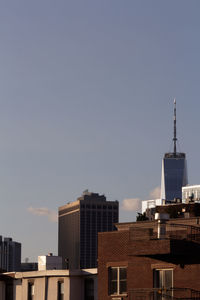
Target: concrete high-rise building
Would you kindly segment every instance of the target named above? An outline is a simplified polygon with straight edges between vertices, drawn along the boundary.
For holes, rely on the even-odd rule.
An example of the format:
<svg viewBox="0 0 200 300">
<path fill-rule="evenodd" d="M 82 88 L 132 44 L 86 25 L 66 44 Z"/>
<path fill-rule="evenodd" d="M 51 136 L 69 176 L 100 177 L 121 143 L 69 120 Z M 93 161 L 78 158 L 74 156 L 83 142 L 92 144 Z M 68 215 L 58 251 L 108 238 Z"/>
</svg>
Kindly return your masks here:
<svg viewBox="0 0 200 300">
<path fill-rule="evenodd" d="M 181 153 L 177 152 L 176 145 L 177 141 L 176 130 L 176 102 L 174 99 L 174 132 L 173 143 L 174 147 L 173 152 L 167 153 L 165 154 L 163 159 L 162 162 L 162 166 L 161 189 L 161 199 L 165 199 L 167 202 L 171 202 L 175 198 L 182 198 L 182 187 L 188 184 L 187 170 L 186 157 L 185 153 Z"/>
<path fill-rule="evenodd" d="M 59 208 L 58 241 L 58 255 L 63 258 L 63 267 L 72 269 L 81 268 L 83 269 L 88 268 L 95 268 L 97 265 L 97 244 L 98 232 L 115 231 L 114 223 L 118 223 L 119 213 L 119 205 L 118 201 L 106 201 L 106 197 L 97 193 L 90 193 L 86 190 L 82 196 L 78 198 L 76 202 L 69 203 Z"/>
</svg>

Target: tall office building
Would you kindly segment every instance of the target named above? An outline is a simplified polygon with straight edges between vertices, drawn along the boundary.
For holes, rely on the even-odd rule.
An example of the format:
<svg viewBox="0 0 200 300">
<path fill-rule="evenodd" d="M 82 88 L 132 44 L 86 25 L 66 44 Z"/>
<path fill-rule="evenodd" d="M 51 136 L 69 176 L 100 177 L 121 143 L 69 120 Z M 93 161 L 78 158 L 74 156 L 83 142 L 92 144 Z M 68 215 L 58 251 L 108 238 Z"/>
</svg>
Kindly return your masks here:
<svg viewBox="0 0 200 300">
<path fill-rule="evenodd" d="M 176 100 L 174 100 L 174 127 L 173 148 L 173 152 L 167 153 L 166 152 L 162 161 L 162 165 L 161 186 L 161 199 L 165 199 L 167 202 L 171 202 L 175 198 L 182 198 L 182 187 L 188 184 L 187 171 L 186 157 L 185 153 L 181 153 L 177 152 L 176 146 L 177 142 L 176 129 Z"/>
<path fill-rule="evenodd" d="M 118 201 L 106 201 L 106 197 L 97 193 L 90 193 L 86 190 L 82 196 L 77 199 L 77 201 L 70 203 L 59 208 L 58 241 L 58 255 L 62 257 L 63 259 L 64 268 L 74 269 L 79 268 L 83 269 L 88 268 L 95 268 L 97 265 L 97 244 L 98 232 L 112 231 L 115 230 L 114 223 L 118 223 L 119 213 L 119 205 Z"/>
<path fill-rule="evenodd" d="M 5 238 L 3 239 L 1 235 L 0 237 L 0 269 L 2 269 L 9 272 L 14 271 L 21 271 L 21 243 L 20 243 L 13 241 L 12 242 L 12 238 Z"/>
</svg>

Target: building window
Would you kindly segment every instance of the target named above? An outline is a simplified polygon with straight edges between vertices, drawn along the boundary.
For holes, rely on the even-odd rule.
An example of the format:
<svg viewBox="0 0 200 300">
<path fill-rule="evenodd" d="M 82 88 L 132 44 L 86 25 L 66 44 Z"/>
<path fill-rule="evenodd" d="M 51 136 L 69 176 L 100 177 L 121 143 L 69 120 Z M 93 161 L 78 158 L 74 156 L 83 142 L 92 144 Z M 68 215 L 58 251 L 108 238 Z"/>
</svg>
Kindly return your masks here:
<svg viewBox="0 0 200 300">
<path fill-rule="evenodd" d="M 58 292 L 58 296 L 57 299 L 60 300 L 64 300 L 64 282 L 60 281 L 58 281 L 58 290 L 57 288 Z"/>
<path fill-rule="evenodd" d="M 28 285 L 28 300 L 34 300 L 34 296 L 35 292 L 34 289 L 35 291 L 35 287 L 33 282 L 29 282 Z"/>
<path fill-rule="evenodd" d="M 7 282 L 6 281 L 5 292 L 5 297 L 6 295 L 5 299 L 8 300 L 12 300 L 13 298 L 13 283 Z"/>
<path fill-rule="evenodd" d="M 125 267 L 110 267 L 109 270 L 109 294 L 114 295 L 118 295 L 123 294 L 127 292 L 127 268 Z"/>
<path fill-rule="evenodd" d="M 160 288 L 165 290 L 165 294 L 169 296 L 172 296 L 173 294 L 173 269 L 155 269 L 154 272 L 154 288 Z"/>
<path fill-rule="evenodd" d="M 89 279 L 85 279 L 85 298 L 83 299 L 88 300 L 94 300 L 94 280 L 91 278 L 87 278 Z"/>
</svg>

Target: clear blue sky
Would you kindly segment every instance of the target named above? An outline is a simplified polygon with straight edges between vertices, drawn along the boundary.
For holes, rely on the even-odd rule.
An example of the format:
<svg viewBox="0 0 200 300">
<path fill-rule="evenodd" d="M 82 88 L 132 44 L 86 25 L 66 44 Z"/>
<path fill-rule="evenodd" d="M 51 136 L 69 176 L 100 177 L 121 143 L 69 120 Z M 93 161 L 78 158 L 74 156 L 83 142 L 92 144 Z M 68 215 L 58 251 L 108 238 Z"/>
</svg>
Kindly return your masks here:
<svg viewBox="0 0 200 300">
<path fill-rule="evenodd" d="M 0 232 L 3 236 L 10 236 L 22 243 L 23 249 L 22 258 L 28 257 L 32 260 L 48 252 L 57 253 L 57 223 L 39 213 L 49 214 L 51 218 L 57 211 L 58 207 L 76 199 L 86 189 L 106 195 L 108 200 L 119 200 L 121 204 L 124 198 L 133 198 L 148 199 L 150 191 L 160 185 L 161 169 L 161 162 L 164 152 L 169 151 L 172 137 L 173 115 L 173 97 L 177 99 L 177 114 L 178 136 L 182 151 L 186 152 L 188 161 L 189 183 L 200 184 L 199 174 L 200 164 L 199 158 L 200 96 L 200 20 L 199 16 L 200 0 L 170 0 L 166 1 L 154 0 L 99 0 L 77 0 L 63 1 L 39 0 L 29 1 L 25 0 L 9 1 L 3 0 L 0 4 L 0 179 L 0 199 L 1 203 Z M 120 210 L 120 221 L 134 221 L 136 212 Z"/>
</svg>

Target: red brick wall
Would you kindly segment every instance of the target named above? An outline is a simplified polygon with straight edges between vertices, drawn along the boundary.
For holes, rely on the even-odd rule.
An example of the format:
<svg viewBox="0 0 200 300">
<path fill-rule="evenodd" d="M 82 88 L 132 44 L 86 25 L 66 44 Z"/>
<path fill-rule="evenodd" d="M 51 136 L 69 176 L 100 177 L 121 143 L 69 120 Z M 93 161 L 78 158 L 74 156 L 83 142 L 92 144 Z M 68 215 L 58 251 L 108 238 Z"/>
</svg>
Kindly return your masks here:
<svg viewBox="0 0 200 300">
<path fill-rule="evenodd" d="M 98 300 L 103 300 L 112 299 L 108 295 L 108 266 L 121 266 L 128 265 L 128 259 L 127 252 L 128 248 L 127 246 L 129 239 L 129 232 L 125 231 L 121 232 L 115 231 L 116 232 L 100 233 L 98 235 Z"/>
<path fill-rule="evenodd" d="M 147 240 L 139 242 L 140 241 L 135 241 L 135 250 L 134 247 L 134 241 L 129 241 L 129 231 L 117 231 L 115 232 L 100 233 L 98 240 L 98 300 L 109 300 L 113 298 L 108 295 L 108 268 L 114 266 L 127 266 L 127 290 L 135 288 L 153 288 L 153 270 L 157 268 L 173 268 L 174 272 L 174 287 L 178 287 L 191 288 L 196 290 L 200 290 L 200 259 L 196 256 L 190 257 L 190 252 L 188 248 L 187 256 L 173 256 L 173 254 L 169 255 L 167 260 L 165 256 L 160 255 L 160 257 L 154 256 L 142 256 L 144 253 L 143 249 L 146 248 L 150 253 L 156 254 L 155 251 L 156 248 L 155 243 L 151 243 Z M 158 242 L 161 246 L 157 248 L 157 254 L 159 254 L 159 248 L 162 255 L 163 249 L 165 245 L 168 247 L 169 241 L 159 241 Z M 144 254 L 148 254 L 147 250 Z M 129 300 L 128 296 L 127 298 L 122 298 Z M 153 249 L 149 248 L 153 246 Z M 191 248 L 191 253 L 193 252 Z"/>
</svg>

